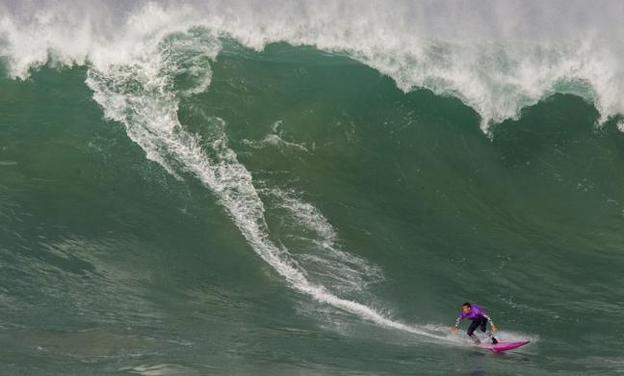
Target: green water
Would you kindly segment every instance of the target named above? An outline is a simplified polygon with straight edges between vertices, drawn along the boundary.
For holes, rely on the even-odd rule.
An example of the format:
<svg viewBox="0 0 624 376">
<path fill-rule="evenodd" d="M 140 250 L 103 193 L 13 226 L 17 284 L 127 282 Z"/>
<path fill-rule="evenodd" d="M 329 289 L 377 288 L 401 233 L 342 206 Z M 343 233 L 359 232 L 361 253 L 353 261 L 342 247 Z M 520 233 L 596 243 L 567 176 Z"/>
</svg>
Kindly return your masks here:
<svg viewBox="0 0 624 376">
<path fill-rule="evenodd" d="M 310 279 L 342 298 L 365 304 L 391 320 L 432 332 L 435 338 L 390 328 L 302 293 L 258 255 L 221 195 L 205 186 L 180 160 L 173 161 L 175 175 L 147 157 L 144 149 L 129 138 L 124 124 L 107 119 L 86 82 L 87 68 L 40 68 L 27 80 L 0 80 L 0 352 L 2 375 L 211 375 L 357 375 L 448 374 L 482 375 L 615 374 L 623 370 L 624 252 L 624 137 L 611 122 L 597 128 L 598 113 L 592 105 L 575 96 L 556 94 L 523 111 L 519 119 L 491 125 L 489 136 L 480 131 L 480 116 L 456 98 L 438 96 L 425 89 L 402 93 L 389 77 L 344 57 L 324 54 L 309 48 L 275 44 L 258 53 L 231 44 L 213 61 L 210 89 L 193 96 L 180 96 L 177 115 L 186 133 L 201 136 L 201 148 L 214 162 L 216 126 L 221 123 L 230 148 L 253 179 L 252 184 L 263 205 L 268 240 L 300 262 Z M 520 351 L 498 357 L 475 348 L 446 332 L 465 300 L 486 306 L 499 327 L 501 338 L 529 338 L 534 342 Z M 321 243 L 329 238 L 345 256 L 327 256 Z M 300 204 L 286 211 L 283 197 Z M 191 78 L 180 76 L 175 84 L 184 87 Z"/>
</svg>

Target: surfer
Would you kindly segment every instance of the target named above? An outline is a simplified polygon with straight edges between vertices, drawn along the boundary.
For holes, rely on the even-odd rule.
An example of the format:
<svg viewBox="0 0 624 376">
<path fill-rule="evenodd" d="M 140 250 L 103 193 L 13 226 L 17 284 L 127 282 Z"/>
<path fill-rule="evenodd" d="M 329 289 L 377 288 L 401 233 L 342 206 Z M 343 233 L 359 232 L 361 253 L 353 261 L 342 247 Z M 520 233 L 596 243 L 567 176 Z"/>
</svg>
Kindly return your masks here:
<svg viewBox="0 0 624 376">
<path fill-rule="evenodd" d="M 497 344 L 498 340 L 492 335 L 498 330 L 485 309 L 467 302 L 461 306 L 461 312 L 457 318 L 455 325 L 452 329 L 454 333 L 458 333 L 460 322 L 465 319 L 468 319 L 472 321 L 468 328 L 467 333 L 470 338 L 477 344 L 480 344 L 480 340 L 474 335 L 474 331 L 478 328 L 485 333 L 487 324 L 489 321 L 492 330 L 486 334 L 490 337 L 492 344 Z"/>
</svg>

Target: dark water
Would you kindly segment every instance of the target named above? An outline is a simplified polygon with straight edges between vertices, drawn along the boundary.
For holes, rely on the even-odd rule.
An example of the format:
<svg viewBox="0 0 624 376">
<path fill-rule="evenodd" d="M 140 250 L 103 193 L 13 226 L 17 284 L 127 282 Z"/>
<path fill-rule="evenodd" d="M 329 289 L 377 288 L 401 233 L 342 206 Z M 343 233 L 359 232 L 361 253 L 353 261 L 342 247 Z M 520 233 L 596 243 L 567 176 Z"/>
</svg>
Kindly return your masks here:
<svg viewBox="0 0 624 376">
<path fill-rule="evenodd" d="M 418 89 L 403 93 L 387 75 L 342 56 L 276 43 L 257 53 L 225 40 L 223 49 L 210 64 L 197 63 L 211 75 L 210 88 L 188 94 L 201 74 L 185 69 L 156 75 L 172 79 L 164 86 L 142 78 L 145 70 L 101 71 L 84 67 L 36 69 L 27 80 L 0 80 L 0 349 L 2 375 L 97 375 L 104 374 L 193 375 L 223 374 L 252 375 L 345 375 L 454 374 L 477 375 L 617 374 L 623 370 L 624 252 L 624 136 L 612 121 L 597 127 L 597 108 L 577 96 L 556 94 L 522 110 L 520 118 L 492 124 L 488 135 L 480 130 L 481 116 L 456 98 Z M 504 339 L 529 338 L 534 342 L 520 351 L 501 356 L 485 353 L 449 333 L 460 303 L 469 300 L 488 307 Z"/>
</svg>

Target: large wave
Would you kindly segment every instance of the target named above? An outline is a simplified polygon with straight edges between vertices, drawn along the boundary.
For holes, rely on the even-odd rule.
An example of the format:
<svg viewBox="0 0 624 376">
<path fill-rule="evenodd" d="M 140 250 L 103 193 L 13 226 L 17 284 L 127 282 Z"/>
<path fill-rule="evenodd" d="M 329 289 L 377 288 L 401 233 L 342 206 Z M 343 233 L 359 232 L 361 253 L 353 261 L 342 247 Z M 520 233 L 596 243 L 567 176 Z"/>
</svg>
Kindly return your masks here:
<svg viewBox="0 0 624 376">
<path fill-rule="evenodd" d="M 554 92 L 571 92 L 593 101 L 604 119 L 624 111 L 624 81 L 619 52 L 601 37 L 614 30 L 607 21 L 594 28 L 593 18 L 609 13 L 608 21 L 622 8 L 615 3 L 606 3 L 605 10 L 585 10 L 583 3 L 558 2 L 529 6 L 514 2 L 482 3 L 474 10 L 465 2 L 434 3 L 430 2 L 371 2 L 366 5 L 355 2 L 231 2 L 211 1 L 178 5 L 163 3 L 139 3 L 129 6 L 122 2 L 103 4 L 72 2 L 41 3 L 34 1 L 0 6 L 0 41 L 11 77 L 26 78 L 32 68 L 45 64 L 65 66 L 88 65 L 87 83 L 108 118 L 123 123 L 129 137 L 145 151 L 146 156 L 180 179 L 189 173 L 212 191 L 254 251 L 296 290 L 319 301 L 378 324 L 435 339 L 449 339 L 436 328 L 401 323 L 350 297 L 350 293 L 361 288 L 380 271 L 339 248 L 333 228 L 315 207 L 275 188 L 273 196 L 312 235 L 307 244 L 318 248 L 301 256 L 273 240 L 265 218 L 265 207 L 249 171 L 239 161 L 225 134 L 225 120 L 199 113 L 212 134 L 202 140 L 179 121 L 178 114 L 181 99 L 208 90 L 212 78 L 211 63 L 221 51 L 221 38 L 230 38 L 247 47 L 262 49 L 268 43 L 283 41 L 296 45 L 312 45 L 319 49 L 347 55 L 388 74 L 405 91 L 424 86 L 437 93 L 457 96 L 481 114 L 484 131 L 490 122 L 518 116 L 520 109 Z M 493 24 L 493 13 L 504 23 Z M 331 274 L 329 279 L 314 269 Z"/>
</svg>

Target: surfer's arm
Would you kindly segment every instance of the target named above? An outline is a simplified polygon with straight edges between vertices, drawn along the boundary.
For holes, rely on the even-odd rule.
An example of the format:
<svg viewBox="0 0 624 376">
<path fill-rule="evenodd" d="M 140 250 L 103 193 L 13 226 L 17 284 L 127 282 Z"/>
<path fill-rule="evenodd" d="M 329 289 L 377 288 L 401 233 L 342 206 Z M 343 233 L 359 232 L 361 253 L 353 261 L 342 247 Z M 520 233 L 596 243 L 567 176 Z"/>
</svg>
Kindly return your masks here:
<svg viewBox="0 0 624 376">
<path fill-rule="evenodd" d="M 461 320 L 462 320 L 461 316 L 458 316 L 455 322 L 454 328 L 458 328 Z"/>
<path fill-rule="evenodd" d="M 487 319 L 489 322 L 492 328 L 492 332 L 496 332 L 497 330 L 496 326 L 490 316 L 486 314 L 484 314 L 483 317 Z"/>
<path fill-rule="evenodd" d="M 451 329 L 454 334 L 457 334 L 459 331 L 459 326 L 460 322 L 462 319 L 461 315 L 459 316 L 458 316 L 455 322 L 455 324 Z"/>
</svg>

